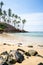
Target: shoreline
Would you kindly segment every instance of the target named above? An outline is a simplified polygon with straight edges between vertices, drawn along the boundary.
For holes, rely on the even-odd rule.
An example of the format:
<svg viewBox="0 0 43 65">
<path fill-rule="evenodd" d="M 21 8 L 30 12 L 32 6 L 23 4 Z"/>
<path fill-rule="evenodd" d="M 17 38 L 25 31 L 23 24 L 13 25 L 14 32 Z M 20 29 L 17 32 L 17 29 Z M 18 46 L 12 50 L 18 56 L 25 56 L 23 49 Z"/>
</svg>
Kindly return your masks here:
<svg viewBox="0 0 43 65">
<path fill-rule="evenodd" d="M 31 42 L 27 40 L 25 40 L 26 38 L 24 37 L 24 39 L 23 39 L 23 37 L 19 36 L 19 39 L 18 36 L 15 35 L 13 36 L 6 33 L 0 34 L 0 55 L 1 53 L 6 51 L 9 52 L 10 50 L 17 50 L 17 49 L 21 49 L 25 51 L 28 52 L 28 50 L 34 50 L 37 51 L 39 55 L 43 56 L 43 46 L 40 46 L 40 45 L 38 46 L 38 44 L 35 45 L 35 44 L 32 44 L 32 43 L 35 43 L 32 41 L 33 39 L 29 37 L 30 38 L 29 40 L 31 40 Z M 43 58 L 40 57 L 37 57 L 37 56 L 32 56 L 27 58 L 27 56 L 24 55 L 25 60 L 22 63 L 17 63 L 13 65 L 38 65 L 40 62 L 43 63 Z M 27 43 L 30 42 L 31 44 L 26 45 L 26 44 L 25 45 L 23 43 L 26 43 L 27 42 Z M 26 41 L 24 42 L 24 40 Z M 37 41 L 35 41 L 36 43 Z M 5 49 L 3 50 L 3 49 Z M 22 39 L 22 40 L 21 39 Z M 32 39 L 32 40 L 31 39 Z M 22 41 L 22 42 L 21 42 Z M 27 41 L 28 41 L 28 42 Z M 0 63 L 1 63 L 1 62 Z"/>
<path fill-rule="evenodd" d="M 43 45 L 43 38 L 39 37 L 35 37 L 25 36 L 16 34 L 6 33 L 2 33 L 4 34 L 0 34 L 0 42 L 5 43 L 9 43 L 13 44 L 22 43 L 24 45 Z"/>
</svg>

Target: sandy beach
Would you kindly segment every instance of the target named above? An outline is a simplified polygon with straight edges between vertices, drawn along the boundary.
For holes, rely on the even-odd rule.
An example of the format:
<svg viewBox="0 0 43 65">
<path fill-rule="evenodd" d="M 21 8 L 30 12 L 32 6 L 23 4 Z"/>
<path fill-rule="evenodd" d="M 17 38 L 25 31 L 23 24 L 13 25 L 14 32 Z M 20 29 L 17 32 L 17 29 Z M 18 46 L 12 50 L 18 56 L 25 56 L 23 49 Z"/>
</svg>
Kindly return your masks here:
<svg viewBox="0 0 43 65">
<path fill-rule="evenodd" d="M 19 49 L 22 49 L 26 51 L 28 51 L 28 50 L 36 50 L 38 52 L 38 54 L 40 54 L 41 56 L 43 56 L 43 47 L 38 46 L 38 44 L 35 45 L 35 43 L 38 43 L 38 41 L 35 40 L 35 43 L 34 43 L 34 41 L 32 41 L 31 39 L 33 38 L 29 38 L 29 39 L 27 43 L 31 43 L 31 44 L 26 45 L 26 44 L 22 44 L 21 46 L 18 46 L 19 45 L 19 43 L 26 43 L 26 42 L 24 42 L 24 39 L 22 37 L 20 38 L 20 36 L 19 37 L 15 35 L 15 36 L 12 36 L 12 35 L 6 34 L 5 32 L 4 34 L 0 34 L 0 53 L 4 52 L 4 51 L 8 51 L 9 52 L 10 50 L 15 50 L 19 48 Z M 37 65 L 41 62 L 43 63 L 43 58 L 40 57 L 37 57 L 37 56 L 31 56 L 31 57 L 27 58 L 27 56 L 24 56 L 25 57 L 25 60 L 22 63 L 17 63 L 13 65 Z M 33 47 L 28 47 L 29 45 L 32 45 Z M 6 43 L 6 45 L 3 45 L 3 43 Z M 26 39 L 25 41 L 27 41 Z M 8 45 L 9 43 L 10 45 Z M 30 40 L 31 40 L 31 41 Z M 32 43 L 33 43 L 33 44 Z"/>
</svg>

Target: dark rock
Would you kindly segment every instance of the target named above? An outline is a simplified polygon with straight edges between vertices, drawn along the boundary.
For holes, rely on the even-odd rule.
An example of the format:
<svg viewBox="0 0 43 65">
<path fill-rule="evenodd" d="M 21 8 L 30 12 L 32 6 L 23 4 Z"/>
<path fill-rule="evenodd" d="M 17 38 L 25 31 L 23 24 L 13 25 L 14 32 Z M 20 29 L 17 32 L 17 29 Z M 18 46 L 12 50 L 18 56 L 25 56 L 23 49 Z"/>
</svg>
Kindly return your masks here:
<svg viewBox="0 0 43 65">
<path fill-rule="evenodd" d="M 23 53 L 27 56 L 32 56 L 27 52 Z"/>
<path fill-rule="evenodd" d="M 8 57 L 7 55 L 7 60 L 6 61 L 11 64 L 15 64 L 16 62 L 21 63 L 24 59 L 24 57 L 19 51 L 15 50 L 10 50 Z"/>
<path fill-rule="evenodd" d="M 20 47 L 22 44 L 23 43 L 18 43 L 18 47 Z"/>
<path fill-rule="evenodd" d="M 43 63 L 40 62 L 38 65 L 43 65 Z"/>
<path fill-rule="evenodd" d="M 22 45 L 22 43 L 17 43 L 20 45 Z"/>
<path fill-rule="evenodd" d="M 26 56 L 30 56 L 30 54 L 22 49 L 19 49 L 18 47 L 17 52 L 18 50 L 21 54 L 25 54 Z"/>
<path fill-rule="evenodd" d="M 22 49 L 19 49 L 18 47 L 17 51 L 19 51 L 23 52 L 26 56 L 30 56 L 30 54 Z"/>
<path fill-rule="evenodd" d="M 16 60 L 18 63 L 22 63 L 22 62 L 24 59 L 24 57 L 20 52 L 16 51 L 15 56 Z"/>
<path fill-rule="evenodd" d="M 38 45 L 39 47 L 43 47 L 43 45 Z"/>
<path fill-rule="evenodd" d="M 5 62 L 1 65 L 10 65 L 6 62 Z"/>
<path fill-rule="evenodd" d="M 16 61 L 20 63 L 24 60 L 24 58 L 23 54 L 22 54 L 17 50 L 21 50 L 19 49 L 15 50 L 10 50 L 8 60 L 12 61 L 11 60 L 13 59 L 16 63 Z"/>
<path fill-rule="evenodd" d="M 22 51 L 24 54 L 25 51 L 21 49 L 18 48 L 17 51 Z"/>
<path fill-rule="evenodd" d="M 1 55 L 8 55 L 8 52 L 6 51 L 4 52 L 2 52 Z"/>
<path fill-rule="evenodd" d="M 34 47 L 31 45 L 27 47 L 32 48 Z"/>
<path fill-rule="evenodd" d="M 3 43 L 3 45 L 8 45 L 5 43 Z"/>
<path fill-rule="evenodd" d="M 8 62 L 11 64 L 15 64 L 16 62 L 16 60 L 12 59 Z"/>
</svg>

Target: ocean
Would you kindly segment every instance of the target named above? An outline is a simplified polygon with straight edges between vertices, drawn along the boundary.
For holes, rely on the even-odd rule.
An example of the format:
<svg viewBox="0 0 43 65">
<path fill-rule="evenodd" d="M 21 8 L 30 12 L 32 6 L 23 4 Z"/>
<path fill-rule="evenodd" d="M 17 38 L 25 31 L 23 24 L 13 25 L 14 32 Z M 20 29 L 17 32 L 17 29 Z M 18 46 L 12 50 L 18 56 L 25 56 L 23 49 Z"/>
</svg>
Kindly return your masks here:
<svg viewBox="0 0 43 65">
<path fill-rule="evenodd" d="M 19 42 L 25 44 L 26 45 L 30 44 L 31 46 L 31 44 L 35 45 L 40 44 L 38 45 L 42 44 L 43 46 L 43 32 L 31 32 L 27 33 L 11 33 L 10 35 L 15 37 L 15 39 L 17 39 L 19 41 L 18 44 Z"/>
<path fill-rule="evenodd" d="M 28 33 L 14 33 L 12 34 L 17 34 L 22 36 L 26 36 L 35 37 L 43 37 L 43 32 L 30 32 Z"/>
</svg>

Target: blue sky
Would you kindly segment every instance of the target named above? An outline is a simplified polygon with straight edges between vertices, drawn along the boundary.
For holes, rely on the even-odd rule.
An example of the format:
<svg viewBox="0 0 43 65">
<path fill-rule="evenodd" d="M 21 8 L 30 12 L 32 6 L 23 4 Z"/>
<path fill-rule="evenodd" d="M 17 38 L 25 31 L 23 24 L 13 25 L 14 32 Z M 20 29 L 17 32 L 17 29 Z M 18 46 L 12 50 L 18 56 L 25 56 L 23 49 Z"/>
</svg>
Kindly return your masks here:
<svg viewBox="0 0 43 65">
<path fill-rule="evenodd" d="M 21 17 L 26 19 L 27 21 L 25 25 L 24 29 L 31 31 L 43 31 L 43 0 L 0 0 L 1 1 L 5 2 L 4 3 L 3 8 L 4 9 L 8 10 L 6 9 L 11 8 L 13 12 L 21 16 Z"/>
</svg>

